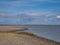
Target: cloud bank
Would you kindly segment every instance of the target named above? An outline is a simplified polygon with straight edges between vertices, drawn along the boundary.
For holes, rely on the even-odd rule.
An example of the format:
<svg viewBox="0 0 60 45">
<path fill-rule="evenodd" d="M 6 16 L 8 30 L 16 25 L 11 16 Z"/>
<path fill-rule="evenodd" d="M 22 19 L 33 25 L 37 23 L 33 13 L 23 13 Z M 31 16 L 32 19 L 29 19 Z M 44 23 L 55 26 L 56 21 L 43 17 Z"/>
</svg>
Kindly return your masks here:
<svg viewBox="0 0 60 45">
<path fill-rule="evenodd" d="M 60 18 L 59 20 L 60 16 L 59 17 L 58 13 L 48 12 L 27 12 L 29 11 L 21 13 L 15 13 L 17 14 L 13 13 L 9 12 L 11 13 L 7 12 L 0 12 L 0 19 L 3 19 L 1 20 L 0 20 L 1 24 L 3 22 L 7 23 L 6 22 L 10 23 L 8 22 L 12 23 L 17 24 L 60 24 L 59 21 L 60 23 Z"/>
<path fill-rule="evenodd" d="M 0 17 L 1 21 L 0 19 L 0 24 L 19 24 L 17 25 L 22 24 L 39 24 L 37 25 L 42 24 L 54 24 L 55 26 L 55 24 L 59 25 L 60 23 L 60 2 L 59 4 L 60 0 L 17 0 L 13 1 L 11 0 L 7 0 L 3 1 L 5 0 L 0 0 Z"/>
</svg>

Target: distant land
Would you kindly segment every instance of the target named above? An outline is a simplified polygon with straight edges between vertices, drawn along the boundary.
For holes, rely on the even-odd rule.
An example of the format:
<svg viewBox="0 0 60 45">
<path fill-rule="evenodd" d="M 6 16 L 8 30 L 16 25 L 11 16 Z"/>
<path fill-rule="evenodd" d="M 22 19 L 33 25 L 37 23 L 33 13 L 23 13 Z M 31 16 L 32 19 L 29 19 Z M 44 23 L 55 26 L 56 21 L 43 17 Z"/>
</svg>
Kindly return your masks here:
<svg viewBox="0 0 60 45">
<path fill-rule="evenodd" d="M 46 26 L 48 26 L 45 24 L 38 24 L 40 25 L 36 24 L 21 24 L 23 25 L 19 24 L 0 24 L 0 26 L 43 26 L 41 25 Z M 50 26 L 55 26 L 55 25 L 48 25 Z M 60 25 L 56 25 L 57 26 L 60 26 Z"/>
</svg>

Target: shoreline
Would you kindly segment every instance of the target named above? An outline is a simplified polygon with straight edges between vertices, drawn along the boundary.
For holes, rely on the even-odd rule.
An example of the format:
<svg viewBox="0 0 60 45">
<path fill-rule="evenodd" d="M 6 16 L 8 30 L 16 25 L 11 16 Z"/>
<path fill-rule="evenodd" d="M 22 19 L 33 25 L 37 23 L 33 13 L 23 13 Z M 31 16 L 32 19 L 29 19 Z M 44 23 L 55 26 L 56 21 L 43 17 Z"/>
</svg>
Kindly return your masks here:
<svg viewBox="0 0 60 45">
<path fill-rule="evenodd" d="M 14 45 L 38 45 L 36 44 L 41 45 L 60 45 L 60 42 L 55 42 L 57 41 L 52 40 L 42 37 L 40 37 L 32 33 L 26 32 L 22 32 L 16 33 L 16 31 L 23 31 L 28 29 L 28 28 L 24 26 L 25 27 L 21 26 L 0 26 L 0 45 L 11 45 L 9 44 Z"/>
<path fill-rule="evenodd" d="M 6 44 L 8 43 L 11 44 L 9 43 L 14 43 L 10 45 L 15 45 L 17 44 L 15 43 L 20 43 L 16 45 L 19 45 L 22 43 L 25 45 L 35 45 L 33 44 L 38 45 L 36 44 L 41 45 L 60 45 L 60 43 L 52 40 L 47 39 L 42 37 L 38 37 L 38 36 L 31 33 L 26 32 L 14 33 L 10 32 L 12 33 L 4 33 L 0 32 L 0 40 L 3 40 L 1 41 L 0 42 L 4 44 L 5 45 L 8 45 Z M 3 43 L 5 43 L 5 41 L 8 42 L 5 44 Z M 17 41 L 19 42 L 14 42 Z M 21 43 L 21 41 L 22 41 L 22 42 Z M 3 42 L 3 41 L 4 41 L 4 42 Z"/>
<path fill-rule="evenodd" d="M 54 42 L 60 43 L 60 42 L 54 41 L 55 40 L 50 40 L 50 39 L 39 36 L 36 35 L 32 33 L 28 32 L 21 32 L 16 34 L 22 34 L 31 36 L 39 38 L 46 40 L 48 40 Z"/>
</svg>

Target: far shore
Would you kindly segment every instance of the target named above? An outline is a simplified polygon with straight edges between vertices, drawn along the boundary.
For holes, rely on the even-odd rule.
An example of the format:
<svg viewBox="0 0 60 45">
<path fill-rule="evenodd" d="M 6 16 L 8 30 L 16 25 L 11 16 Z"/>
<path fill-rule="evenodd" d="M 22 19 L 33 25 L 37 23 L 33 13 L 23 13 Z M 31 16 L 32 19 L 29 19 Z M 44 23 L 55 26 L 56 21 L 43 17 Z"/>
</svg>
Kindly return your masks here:
<svg viewBox="0 0 60 45">
<path fill-rule="evenodd" d="M 10 32 L 19 31 L 23 31 L 29 29 L 27 27 L 19 26 L 0 26 L 0 32 L 8 32 L 12 31 Z"/>
</svg>

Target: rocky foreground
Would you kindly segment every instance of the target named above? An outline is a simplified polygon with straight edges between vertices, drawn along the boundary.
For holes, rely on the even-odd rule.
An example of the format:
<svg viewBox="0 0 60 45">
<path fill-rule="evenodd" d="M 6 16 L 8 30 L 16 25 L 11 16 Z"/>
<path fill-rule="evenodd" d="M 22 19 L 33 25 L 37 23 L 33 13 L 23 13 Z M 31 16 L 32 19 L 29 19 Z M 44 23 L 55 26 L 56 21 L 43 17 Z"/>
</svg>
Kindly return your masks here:
<svg viewBox="0 0 60 45">
<path fill-rule="evenodd" d="M 60 45 L 60 43 L 50 40 L 40 37 L 37 36 L 33 34 L 25 32 L 17 33 L 19 34 L 13 33 L 4 33 L 6 32 L 2 33 L 0 31 L 0 45 Z"/>
</svg>

